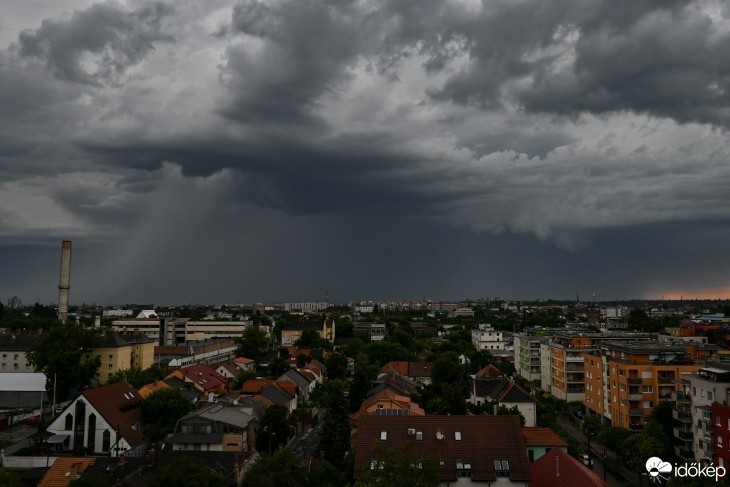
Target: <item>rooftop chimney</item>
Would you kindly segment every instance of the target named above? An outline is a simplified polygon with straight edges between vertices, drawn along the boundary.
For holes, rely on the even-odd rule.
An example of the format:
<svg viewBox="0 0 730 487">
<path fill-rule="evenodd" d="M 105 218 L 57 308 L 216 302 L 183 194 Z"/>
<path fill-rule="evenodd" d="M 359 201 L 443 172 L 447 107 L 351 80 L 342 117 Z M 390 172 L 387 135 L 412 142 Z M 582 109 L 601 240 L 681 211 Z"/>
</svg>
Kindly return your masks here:
<svg viewBox="0 0 730 487">
<path fill-rule="evenodd" d="M 72 246 L 71 241 L 63 240 L 62 245 L 61 264 L 59 285 L 58 318 L 62 321 L 67 318 L 68 310 L 68 303 L 70 284 L 71 249 Z"/>
</svg>

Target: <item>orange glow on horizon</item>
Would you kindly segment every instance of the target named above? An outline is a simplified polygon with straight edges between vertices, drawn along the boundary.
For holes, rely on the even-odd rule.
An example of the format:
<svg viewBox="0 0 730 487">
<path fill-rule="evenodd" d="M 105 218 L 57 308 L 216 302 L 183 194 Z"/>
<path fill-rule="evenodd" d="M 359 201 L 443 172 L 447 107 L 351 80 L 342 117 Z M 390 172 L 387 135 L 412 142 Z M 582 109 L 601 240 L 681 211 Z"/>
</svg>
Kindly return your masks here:
<svg viewBox="0 0 730 487">
<path fill-rule="evenodd" d="M 700 290 L 687 290 L 681 291 L 677 290 L 673 290 L 661 293 L 652 293 L 656 298 L 654 299 L 676 300 L 685 299 L 683 300 L 702 299 L 726 299 L 730 298 L 730 286 L 723 287 L 699 289 Z"/>
</svg>

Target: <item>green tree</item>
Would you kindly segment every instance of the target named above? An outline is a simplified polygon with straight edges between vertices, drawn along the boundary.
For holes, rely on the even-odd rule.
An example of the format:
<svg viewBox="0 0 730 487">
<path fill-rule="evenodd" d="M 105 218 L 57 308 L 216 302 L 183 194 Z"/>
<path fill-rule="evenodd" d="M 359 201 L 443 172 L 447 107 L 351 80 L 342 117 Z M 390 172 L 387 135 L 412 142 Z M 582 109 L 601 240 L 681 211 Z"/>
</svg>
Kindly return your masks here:
<svg viewBox="0 0 730 487">
<path fill-rule="evenodd" d="M 665 458 L 671 456 L 673 448 L 670 440 L 671 436 L 667 437 L 663 427 L 652 416 L 646 423 L 642 434 L 654 439 L 658 444 L 662 445 L 662 450 L 659 456 Z"/>
<path fill-rule="evenodd" d="M 370 364 L 367 355 L 361 354 L 355 358 L 355 371 L 349 389 L 350 412 L 355 412 L 360 408 L 367 395 L 370 390 L 372 380 L 376 377 L 378 369 L 377 366 Z"/>
<path fill-rule="evenodd" d="M 302 331 L 300 338 L 294 343 L 300 347 L 308 347 L 312 346 L 315 341 L 320 338 L 320 334 L 317 330 L 309 328 Z"/>
<path fill-rule="evenodd" d="M 143 415 L 145 423 L 145 429 L 150 431 L 164 434 L 172 432 L 178 419 L 184 416 L 190 412 L 192 408 L 192 403 L 179 389 L 173 388 L 167 388 L 156 391 L 147 398 L 143 403 Z"/>
<path fill-rule="evenodd" d="M 651 327 L 651 319 L 642 308 L 635 308 L 631 310 L 627 319 L 627 323 L 634 329 L 644 331 L 648 331 Z"/>
<path fill-rule="evenodd" d="M 320 463 L 309 472 L 308 481 L 308 485 L 311 487 L 345 487 L 347 484 L 344 474 L 327 461 L 324 461 Z"/>
<path fill-rule="evenodd" d="M 283 448 L 271 455 L 262 457 L 251 467 L 245 475 L 243 481 L 243 487 L 308 487 L 307 474 L 301 461 L 290 449 Z"/>
<path fill-rule="evenodd" d="M 107 384 L 118 382 L 125 381 L 136 389 L 139 389 L 145 385 L 164 378 L 167 374 L 165 370 L 158 366 L 154 365 L 149 368 L 143 370 L 137 367 L 129 369 L 125 369 L 119 370 L 107 380 Z"/>
<path fill-rule="evenodd" d="M 289 432 L 289 424 L 288 420 L 289 414 L 287 407 L 280 405 L 272 405 L 266 411 L 262 423 L 262 428 L 257 438 L 257 443 L 256 447 L 259 452 L 265 452 L 270 454 L 280 446 L 287 443 Z"/>
<path fill-rule="evenodd" d="M 349 449 L 350 444 L 349 403 L 345 393 L 345 384 L 338 379 L 325 383 L 325 411 L 318 450 L 323 451 L 326 459 L 336 467 L 342 466 L 345 454 Z"/>
<path fill-rule="evenodd" d="M 511 362 L 504 360 L 499 360 L 494 362 L 495 367 L 496 367 L 504 374 L 511 377 L 515 375 L 516 370 L 515 365 Z"/>
<path fill-rule="evenodd" d="M 374 449 L 374 456 L 368 466 L 367 464 L 363 476 L 355 483 L 355 487 L 378 487 L 382 486 L 397 487 L 437 487 L 440 483 L 438 467 L 432 459 L 416 457 L 413 453 L 413 444 L 407 444 L 397 453 L 392 449 L 378 444 Z"/>
<path fill-rule="evenodd" d="M 191 455 L 192 456 L 177 459 L 159 470 L 151 477 L 148 487 L 227 487 L 228 483 L 222 474 L 211 469 L 202 462 Z"/>
<path fill-rule="evenodd" d="M 248 380 L 257 378 L 256 372 L 252 370 L 245 370 L 238 373 L 234 379 L 233 384 L 234 389 L 241 389 L 242 385 Z"/>
<path fill-rule="evenodd" d="M 447 352 L 440 354 L 435 361 L 434 360 L 431 376 L 433 384 L 444 384 L 461 383 L 464 375 L 464 370 L 462 366 L 458 361 L 458 355 L 454 352 Z"/>
<path fill-rule="evenodd" d="M 17 474 L 0 466 L 0 485 L 7 487 L 22 487 L 22 484 Z"/>
<path fill-rule="evenodd" d="M 624 443 L 633 433 L 625 428 L 612 426 L 614 427 L 607 427 L 602 429 L 598 435 L 597 441 L 609 449 L 619 454 Z"/>
<path fill-rule="evenodd" d="M 57 323 L 51 327 L 49 333 L 45 335 L 36 342 L 27 354 L 28 360 L 36 369 L 45 373 L 51 387 L 55 376 L 56 390 L 56 396 L 59 401 L 65 400 L 80 387 L 88 385 L 90 380 L 95 377 L 100 365 L 100 359 L 96 357 L 85 358 L 90 353 L 92 348 L 99 345 L 101 341 L 100 335 L 96 329 L 88 329 L 69 321 L 65 323 Z"/>
<path fill-rule="evenodd" d="M 329 355 L 325 362 L 325 365 L 327 369 L 327 376 L 329 380 L 338 379 L 345 379 L 347 372 L 347 357 L 340 353 L 335 352 Z"/>
<path fill-rule="evenodd" d="M 673 415 L 674 403 L 667 401 L 661 401 L 655 405 L 650 416 L 662 429 L 665 437 L 669 440 L 673 440 L 673 428 L 674 422 Z"/>
<path fill-rule="evenodd" d="M 664 447 L 658 440 L 649 436 L 642 434 L 634 434 L 625 441 L 622 446 L 620 456 L 626 467 L 637 472 L 639 476 L 639 484 L 641 481 L 641 473 L 645 471 L 645 464 L 646 460 L 652 457 L 661 455 Z"/>
<path fill-rule="evenodd" d="M 526 420 L 520 411 L 517 405 L 510 407 L 505 406 L 507 405 L 498 405 L 497 415 L 519 415 L 522 427 L 526 424 Z"/>
<path fill-rule="evenodd" d="M 257 325 L 246 327 L 241 337 L 236 339 L 238 346 L 236 353 L 240 356 L 255 359 L 263 355 L 268 348 L 268 339 L 266 335 L 266 332 Z"/>
</svg>

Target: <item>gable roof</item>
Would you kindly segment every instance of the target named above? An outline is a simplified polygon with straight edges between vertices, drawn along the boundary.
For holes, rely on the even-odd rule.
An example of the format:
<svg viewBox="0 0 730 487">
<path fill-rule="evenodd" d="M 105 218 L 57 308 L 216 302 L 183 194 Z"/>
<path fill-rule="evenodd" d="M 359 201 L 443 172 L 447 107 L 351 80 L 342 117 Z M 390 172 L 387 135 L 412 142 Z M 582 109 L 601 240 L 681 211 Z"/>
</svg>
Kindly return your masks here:
<svg viewBox="0 0 730 487">
<path fill-rule="evenodd" d="M 511 481 L 530 481 L 531 473 L 519 416 L 387 416 L 370 415 L 360 418 L 355 446 L 354 478 L 361 478 L 374 456 L 373 449 L 376 445 L 383 445 L 399 451 L 406 443 L 412 443 L 414 457 L 433 459 L 439 467 L 441 482 L 457 481 L 457 462 L 468 461 L 471 465 L 471 480 L 478 481 L 496 481 L 495 460 L 508 462 Z M 422 441 L 409 434 L 409 429 L 422 433 Z"/>
<path fill-rule="evenodd" d="M 273 383 L 275 381 L 272 379 L 250 379 L 245 381 L 242 385 L 241 392 L 245 394 L 254 394 L 258 393 L 265 387 Z"/>
<path fill-rule="evenodd" d="M 169 377 L 163 380 L 166 384 L 173 388 L 180 390 L 188 399 L 193 400 L 200 397 L 203 393 L 194 387 L 191 383 L 187 383 L 175 376 Z"/>
<path fill-rule="evenodd" d="M 499 377 L 504 375 L 497 367 L 492 364 L 488 364 L 487 366 L 479 370 L 474 376 L 479 379 L 486 378 L 494 378 Z"/>
<path fill-rule="evenodd" d="M 233 359 L 233 361 L 244 366 L 249 365 L 254 363 L 254 360 L 244 357 L 237 357 Z"/>
<path fill-rule="evenodd" d="M 205 391 L 207 391 L 227 384 L 228 380 L 208 365 L 203 363 L 191 365 L 177 370 L 184 376 L 186 380 L 194 383 L 201 387 Z"/>
<path fill-rule="evenodd" d="M 371 414 L 384 414 L 425 415 L 425 411 L 416 403 L 406 396 L 400 395 L 391 389 L 382 389 L 377 393 L 364 400 L 359 410 L 349 416 L 353 425 L 363 416 L 368 414 L 367 408 L 381 402 L 386 403 L 390 402 L 392 407 L 385 409 L 377 409 Z"/>
<path fill-rule="evenodd" d="M 272 383 L 261 390 L 260 394 L 270 400 L 277 404 L 282 405 L 289 405 L 293 398 L 294 397 L 290 395 L 277 384 Z"/>
<path fill-rule="evenodd" d="M 608 484 L 593 471 L 585 466 L 580 462 L 559 448 L 553 448 L 530 465 L 533 479 L 529 487 L 572 487 L 576 486 L 587 487 L 606 487 Z"/>
<path fill-rule="evenodd" d="M 171 386 L 164 381 L 160 380 L 155 380 L 153 383 L 146 384 L 139 389 L 139 392 L 142 397 L 146 399 L 150 395 L 159 390 L 170 388 Z"/>
<path fill-rule="evenodd" d="M 111 427 L 118 430 L 121 435 L 132 447 L 142 444 L 144 440 L 142 431 L 131 427 L 136 422 L 140 422 L 143 414 L 142 405 L 142 398 L 136 390 L 125 382 L 118 382 L 97 388 L 83 390 L 81 394 L 91 406 L 93 406 Z"/>
<path fill-rule="evenodd" d="M 95 458 L 83 457 L 58 457 L 46 473 L 39 484 L 39 487 L 65 487 L 69 486 L 71 482 L 81 477 L 83 473 L 90 465 L 94 463 Z"/>
<path fill-rule="evenodd" d="M 283 378 L 287 378 L 290 380 L 302 389 L 307 389 L 311 383 L 313 381 L 302 374 L 302 373 L 295 369 L 290 369 L 280 376 L 280 379 L 287 380 Z"/>
<path fill-rule="evenodd" d="M 489 398 L 501 402 L 536 402 L 536 400 L 513 381 L 506 377 L 502 376 L 494 379 L 475 379 L 473 382 L 473 391 L 475 396 Z"/>
<path fill-rule="evenodd" d="M 417 361 L 392 361 L 387 363 L 380 369 L 380 373 L 395 372 L 403 376 L 414 378 L 430 377 L 433 366 L 433 362 L 428 362 L 424 360 L 419 360 Z"/>
<path fill-rule="evenodd" d="M 527 446 L 540 446 L 563 447 L 567 447 L 569 443 L 549 427 L 523 427 L 522 431 Z"/>
</svg>

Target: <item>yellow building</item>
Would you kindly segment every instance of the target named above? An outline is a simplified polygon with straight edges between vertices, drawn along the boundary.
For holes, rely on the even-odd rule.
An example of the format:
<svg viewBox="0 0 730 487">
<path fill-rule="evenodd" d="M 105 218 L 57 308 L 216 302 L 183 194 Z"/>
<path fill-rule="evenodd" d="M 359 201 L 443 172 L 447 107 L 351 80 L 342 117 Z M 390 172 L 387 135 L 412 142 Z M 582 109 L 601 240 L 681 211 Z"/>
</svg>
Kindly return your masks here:
<svg viewBox="0 0 730 487">
<path fill-rule="evenodd" d="M 123 335 L 113 332 L 107 332 L 102 337 L 102 344 L 94 348 L 86 355 L 86 359 L 99 356 L 101 363 L 96 377 L 102 385 L 118 371 L 133 368 L 146 369 L 153 365 L 155 343 L 153 339 L 139 335 Z"/>
<path fill-rule="evenodd" d="M 683 345 L 662 343 L 654 341 L 643 341 L 626 343 L 603 343 L 600 350 L 585 354 L 586 391 L 584 405 L 591 410 L 609 419 L 612 425 L 626 428 L 636 431 L 641 430 L 656 404 L 661 401 L 673 401 L 676 396 L 675 392 L 682 392 L 682 388 L 676 381 L 682 379 L 684 375 L 696 372 L 703 366 L 692 362 L 691 354 Z"/>
<path fill-rule="evenodd" d="M 326 319 L 321 321 L 293 323 L 285 326 L 282 330 L 282 345 L 287 346 L 294 345 L 296 341 L 300 339 L 304 331 L 310 329 L 318 332 L 320 337 L 334 343 L 335 335 L 335 324 L 333 319 Z"/>
</svg>

